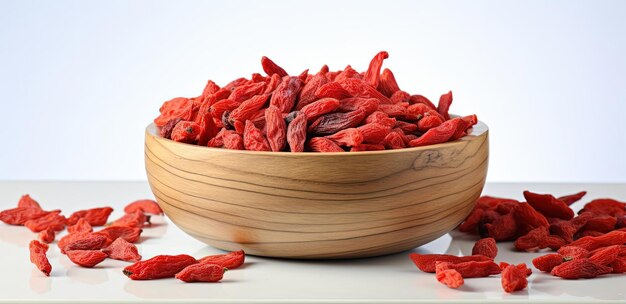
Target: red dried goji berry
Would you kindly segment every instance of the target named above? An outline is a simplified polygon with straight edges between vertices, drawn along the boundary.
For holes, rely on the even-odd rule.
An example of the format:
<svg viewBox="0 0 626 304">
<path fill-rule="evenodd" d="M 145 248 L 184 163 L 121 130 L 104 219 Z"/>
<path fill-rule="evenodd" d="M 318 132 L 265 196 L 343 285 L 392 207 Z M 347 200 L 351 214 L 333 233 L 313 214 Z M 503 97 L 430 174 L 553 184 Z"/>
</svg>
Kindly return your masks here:
<svg viewBox="0 0 626 304">
<path fill-rule="evenodd" d="M 295 101 L 303 86 L 303 82 L 297 77 L 284 77 L 282 81 L 273 93 L 270 100 L 270 104 L 275 106 L 279 108 L 282 113 L 289 113 L 294 107 Z"/>
<path fill-rule="evenodd" d="M 285 120 L 283 118 L 281 110 L 277 106 L 270 105 L 267 109 L 265 113 L 266 125 L 266 136 L 271 150 L 275 152 L 280 151 L 284 149 L 286 145 L 287 127 Z"/>
<path fill-rule="evenodd" d="M 306 106 L 312 103 L 319 98 L 315 94 L 318 89 L 329 81 L 324 74 L 318 73 L 311 78 L 311 80 L 306 83 L 303 87 L 300 93 L 295 109 L 298 110 L 302 110 Z"/>
<path fill-rule="evenodd" d="M 549 223 L 545 217 L 540 213 L 535 210 L 532 206 L 526 203 L 520 203 L 515 207 L 514 212 L 518 225 L 520 229 L 519 234 L 523 235 L 527 233 L 531 230 L 540 227 L 544 227 L 549 228 Z"/>
<path fill-rule="evenodd" d="M 581 214 L 586 212 L 590 212 L 596 214 L 611 215 L 609 216 L 619 217 L 626 216 L 626 204 L 612 199 L 595 199 L 585 205 L 583 209 L 578 213 Z"/>
<path fill-rule="evenodd" d="M 601 265 L 607 266 L 614 262 L 618 258 L 620 251 L 620 245 L 613 245 L 606 247 L 600 248 L 591 253 L 589 259 L 590 260 Z"/>
<path fill-rule="evenodd" d="M 438 113 L 443 116 L 444 120 L 449 120 L 450 118 L 448 111 L 453 99 L 452 93 L 450 90 L 448 93 L 441 95 L 437 108 Z"/>
<path fill-rule="evenodd" d="M 332 134 L 344 129 L 349 128 L 356 127 L 365 117 L 365 111 L 361 109 L 356 110 L 351 112 L 343 113 L 336 113 L 326 114 L 321 116 L 316 120 L 312 123 L 308 130 L 309 132 L 314 134 L 325 135 Z"/>
<path fill-rule="evenodd" d="M 307 141 L 307 150 L 315 152 L 346 152 L 342 148 L 333 141 L 329 139 L 322 137 L 314 137 Z"/>
<path fill-rule="evenodd" d="M 263 56 L 261 60 L 262 67 L 264 71 L 268 76 L 272 76 L 273 74 L 277 74 L 281 77 L 288 76 L 288 73 L 274 62 L 272 60 L 265 56 Z"/>
<path fill-rule="evenodd" d="M 44 243 L 50 243 L 54 241 L 55 237 L 55 230 L 51 229 L 46 229 L 42 231 L 38 234 L 38 236 L 39 240 Z"/>
<path fill-rule="evenodd" d="M 208 80 L 206 86 L 205 84 L 205 88 L 203 90 L 202 96 L 206 96 L 212 94 L 213 94 L 220 90 L 220 88 L 216 83 L 211 80 Z"/>
<path fill-rule="evenodd" d="M 217 102 L 210 106 L 209 111 L 212 115 L 215 118 L 219 118 L 221 119 L 223 117 L 224 113 L 233 111 L 235 109 L 240 106 L 240 103 L 238 102 L 233 101 L 229 99 L 225 99 L 218 102 Z"/>
<path fill-rule="evenodd" d="M 109 216 L 112 212 L 114 208 L 108 207 L 101 207 L 99 208 L 95 208 L 77 211 L 73 213 L 67 220 L 67 225 L 73 225 L 77 223 L 80 218 L 84 218 L 91 226 L 100 226 L 105 225 L 107 221 Z"/>
<path fill-rule="evenodd" d="M 394 75 L 391 70 L 385 68 L 380 76 L 379 83 L 377 89 L 383 94 L 388 97 L 391 97 L 395 92 L 400 90 L 400 89 L 397 83 Z"/>
<path fill-rule="evenodd" d="M 516 265 L 510 264 L 506 262 L 500 262 L 498 265 L 502 271 L 511 265 L 515 266 L 516 268 L 526 274 L 526 276 L 530 276 L 532 274 L 532 270 L 530 268 L 529 269 L 525 263 L 518 264 Z"/>
<path fill-rule="evenodd" d="M 575 246 L 564 246 L 560 248 L 559 247 L 558 253 L 565 258 L 574 259 L 578 259 L 587 258 L 589 255 L 589 251 L 581 247 Z"/>
<path fill-rule="evenodd" d="M 368 69 L 365 74 L 364 79 L 366 81 L 375 88 L 378 87 L 381 68 L 382 66 L 383 60 L 389 57 L 389 53 L 385 51 L 382 51 L 377 54 L 373 58 L 370 63 Z"/>
<path fill-rule="evenodd" d="M 612 268 L 605 266 L 599 264 L 592 261 L 587 258 L 583 258 L 565 262 L 562 264 L 553 268 L 550 274 L 566 279 L 593 278 L 598 276 L 612 272 Z"/>
<path fill-rule="evenodd" d="M 499 266 L 490 259 L 486 261 L 469 261 L 465 262 L 457 263 L 444 262 L 447 269 L 452 269 L 456 270 L 460 273 L 463 278 L 469 278 L 486 277 L 492 275 L 499 274 L 501 271 Z M 441 264 L 441 260 L 435 263 L 436 267 Z"/>
<path fill-rule="evenodd" d="M 495 239 L 493 238 L 482 238 L 475 243 L 472 250 L 472 255 L 481 255 L 494 259 L 497 255 L 498 250 Z"/>
<path fill-rule="evenodd" d="M 171 135 L 172 131 L 176 125 L 177 124 L 183 120 L 180 118 L 173 118 L 175 119 L 171 119 L 164 125 L 159 129 L 159 133 L 162 137 L 167 139 L 171 139 Z"/>
<path fill-rule="evenodd" d="M 460 122 L 460 118 L 456 118 L 447 121 L 436 127 L 430 129 L 420 137 L 416 139 L 411 141 L 410 144 L 413 147 L 436 144 L 445 142 L 449 140 L 455 133 L 457 129 Z M 419 122 L 418 125 L 419 128 Z"/>
<path fill-rule="evenodd" d="M 227 269 L 219 265 L 214 264 L 202 263 L 193 264 L 186 267 L 175 275 L 175 278 L 185 282 L 216 282 L 220 281 L 223 277 L 224 273 Z"/>
<path fill-rule="evenodd" d="M 190 98 L 178 97 L 165 102 L 160 108 L 160 115 L 153 121 L 158 127 L 162 127 L 169 121 L 176 118 L 179 118 L 183 120 L 189 120 L 192 118 L 193 108 L 193 102 Z"/>
<path fill-rule="evenodd" d="M 476 261 L 492 261 L 491 259 L 482 255 L 463 256 L 462 257 L 444 254 L 422 254 L 412 253 L 408 255 L 410 258 L 419 269 L 424 272 L 434 273 L 436 269 L 436 262 L 447 262 L 453 264 L 457 264 L 465 262 Z"/>
<path fill-rule="evenodd" d="M 464 280 L 461 274 L 457 270 L 446 268 L 449 263 L 443 262 L 438 262 L 436 269 L 436 279 L 443 284 L 451 288 L 458 288 L 464 284 Z"/>
<path fill-rule="evenodd" d="M 382 142 L 390 131 L 391 131 L 391 127 L 379 123 L 373 122 L 375 123 L 368 123 L 364 125 L 357 127 L 363 136 L 363 143 L 373 144 L 377 144 Z"/>
<path fill-rule="evenodd" d="M 42 210 L 42 209 L 38 202 L 30 197 L 30 195 L 26 194 L 27 195 L 23 195 L 18 202 L 17 207 L 20 208 L 33 208 L 37 209 Z"/>
<path fill-rule="evenodd" d="M 528 191 L 524 191 L 523 194 L 528 203 L 536 210 L 542 214 L 547 217 L 558 218 L 566 220 L 572 219 L 574 216 L 573 210 L 568 207 L 568 205 L 549 194 L 541 194 L 535 193 Z"/>
<path fill-rule="evenodd" d="M 158 215 L 162 215 L 163 213 L 162 209 L 156 201 L 149 199 L 144 199 L 140 200 L 137 200 L 130 203 L 124 208 L 124 213 L 133 213 L 138 211 L 149 214 Z"/>
<path fill-rule="evenodd" d="M 180 255 L 159 255 L 147 260 L 137 262 L 123 269 L 123 273 L 131 279 L 136 280 L 148 280 L 175 277 L 173 276 L 188 266 L 199 262 L 196 259 L 188 255 L 182 254 Z"/>
<path fill-rule="evenodd" d="M 137 227 L 142 228 L 145 224 L 150 222 L 150 217 L 145 215 L 142 211 L 136 211 L 132 213 L 127 213 L 120 218 L 112 222 L 110 226 L 120 226 Z"/>
<path fill-rule="evenodd" d="M 245 258 L 245 253 L 242 249 L 237 251 L 235 251 L 225 254 L 213 255 L 209 256 L 199 259 L 199 263 L 215 264 L 230 270 L 235 269 L 239 267 L 244 264 Z"/>
<path fill-rule="evenodd" d="M 398 128 L 402 130 L 404 134 L 411 134 L 417 131 L 417 126 L 416 124 L 398 120 L 396 123 L 395 128 Z"/>
<path fill-rule="evenodd" d="M 612 269 L 612 273 L 626 273 L 626 258 L 622 257 L 619 257 L 609 265 L 613 270 Z"/>
<path fill-rule="evenodd" d="M 602 247 L 605 247 L 613 245 L 621 245 L 626 244 L 626 231 L 620 231 L 616 230 L 600 236 L 596 237 L 584 237 L 577 240 L 568 245 L 573 246 L 577 246 L 585 249 L 589 251 Z"/>
<path fill-rule="evenodd" d="M 141 228 L 122 226 L 111 226 L 104 228 L 97 232 L 94 232 L 94 234 L 100 234 L 105 236 L 109 238 L 110 240 L 114 240 L 118 238 L 122 238 L 131 243 L 134 243 L 138 241 L 142 232 Z"/>
<path fill-rule="evenodd" d="M 387 97 L 378 91 L 373 87 L 366 82 L 360 79 L 354 78 L 347 78 L 349 79 L 336 80 L 351 96 L 356 97 L 371 98 L 375 98 L 379 100 L 381 104 L 392 104 L 393 102 Z"/>
<path fill-rule="evenodd" d="M 378 123 L 390 128 L 394 127 L 397 121 L 395 118 L 391 118 L 385 113 L 381 111 L 376 111 L 366 117 L 365 123 L 367 124 Z"/>
<path fill-rule="evenodd" d="M 404 91 L 398 90 L 400 91 L 396 91 L 390 98 L 390 99 L 392 102 L 393 103 L 406 103 L 407 105 L 410 104 L 410 94 Z"/>
<path fill-rule="evenodd" d="M 257 151 L 272 151 L 267 140 L 263 135 L 261 131 L 249 120 L 247 120 L 245 125 L 245 129 L 243 135 L 244 145 L 246 150 Z"/>
<path fill-rule="evenodd" d="M 468 216 L 462 224 L 458 227 L 459 231 L 469 233 L 477 233 L 477 229 L 478 225 L 481 221 L 484 210 L 482 209 L 475 208 Z"/>
<path fill-rule="evenodd" d="M 68 233 L 72 234 L 75 233 L 88 232 L 92 232 L 93 230 L 92 226 L 89 223 L 86 219 L 82 218 L 80 218 L 75 224 L 67 227 L 68 231 Z"/>
<path fill-rule="evenodd" d="M 363 79 L 362 75 L 357 71 L 353 69 L 349 64 L 345 69 L 335 76 L 334 80 L 335 82 L 339 82 L 340 83 L 345 80 L 350 78 Z"/>
<path fill-rule="evenodd" d="M 563 263 L 572 259 L 571 257 L 565 257 L 560 254 L 555 253 L 540 256 L 532 260 L 534 266 L 541 271 L 546 272 L 550 272 L 555 267 Z"/>
<path fill-rule="evenodd" d="M 592 216 L 586 223 L 582 228 L 582 230 L 590 230 L 602 232 L 609 232 L 615 229 L 617 222 L 617 218 L 609 215 L 599 215 L 595 216 Z M 591 214 L 589 213 L 582 213 L 585 214 Z"/>
<path fill-rule="evenodd" d="M 506 241 L 511 240 L 516 237 L 518 233 L 517 226 L 517 220 L 515 216 L 515 212 L 511 212 L 511 213 L 501 216 L 495 219 L 492 223 L 488 223 L 484 225 L 487 232 L 487 236 L 494 238 L 497 241 Z M 483 213 L 483 220 L 486 214 L 492 210 L 488 210 Z M 499 214 L 493 210 L 495 214 Z M 479 231 L 480 229 L 480 223 L 479 225 Z"/>
<path fill-rule="evenodd" d="M 258 82 L 256 83 L 251 83 L 244 85 L 239 86 L 232 91 L 228 98 L 236 102 L 242 102 L 248 100 L 252 98 L 256 95 L 262 94 L 265 88 L 265 82 Z"/>
<path fill-rule="evenodd" d="M 130 243 L 122 238 L 118 238 L 109 245 L 101 250 L 110 258 L 130 262 L 136 262 L 141 260 L 142 258 L 138 251 L 137 247 L 134 244 Z"/>
<path fill-rule="evenodd" d="M 432 110 L 436 111 L 438 109 L 437 108 L 429 99 L 424 96 L 420 95 L 411 95 L 409 102 L 411 104 L 416 104 L 420 103 L 425 105 L 429 107 Z"/>
<path fill-rule="evenodd" d="M 514 243 L 516 249 L 524 251 L 529 251 L 533 250 L 542 249 L 546 247 L 546 240 L 548 236 L 548 229 L 542 226 L 534 229 L 530 231 L 526 234 L 516 239 Z"/>
<path fill-rule="evenodd" d="M 268 94 L 259 95 L 253 96 L 249 99 L 242 102 L 240 106 L 230 112 L 228 117 L 228 121 L 233 125 L 235 120 L 244 121 L 251 119 L 253 115 L 257 113 L 266 103 L 270 95 Z"/>
<path fill-rule="evenodd" d="M 382 143 L 387 149 L 398 149 L 405 148 L 406 146 L 404 141 L 402 137 L 399 133 L 395 132 L 389 132 L 385 137 Z"/>
<path fill-rule="evenodd" d="M 577 193 L 563 196 L 559 197 L 558 200 L 562 201 L 569 206 L 570 205 L 578 201 L 583 197 L 585 196 L 587 192 L 586 191 L 582 191 Z"/>
<path fill-rule="evenodd" d="M 241 135 L 233 132 L 233 133 L 228 134 L 223 137 L 223 142 L 224 148 L 228 149 L 239 150 L 245 150 L 243 138 Z"/>
<path fill-rule="evenodd" d="M 191 121 L 182 121 L 177 124 L 172 131 L 171 138 L 174 141 L 185 143 L 196 143 L 203 128 L 198 123 Z"/>
<path fill-rule="evenodd" d="M 29 220 L 24 223 L 24 226 L 28 228 L 33 232 L 39 232 L 44 230 L 49 229 L 56 231 L 60 231 L 65 229 L 66 222 L 66 218 L 60 214 L 54 213 L 50 213 L 46 215 L 35 219 Z"/>
<path fill-rule="evenodd" d="M 95 233 L 84 234 L 83 236 L 68 243 L 61 249 L 62 253 L 66 253 L 73 250 L 98 250 L 103 248 L 109 244 L 111 240 L 107 236 Z"/>
<path fill-rule="evenodd" d="M 559 236 L 569 243 L 573 241 L 575 235 L 580 229 L 586 225 L 589 220 L 593 217 L 591 214 L 582 214 L 568 221 L 561 221 L 555 222 L 550 225 L 550 231 L 551 233 Z"/>
<path fill-rule="evenodd" d="M 510 265 L 502 271 L 501 282 L 503 288 L 505 292 L 511 293 L 512 292 L 521 290 L 526 288 L 528 283 L 526 274 L 521 270 L 513 265 Z"/>
<path fill-rule="evenodd" d="M 218 129 L 211 112 L 206 112 L 201 115 L 200 123 L 201 130 L 198 136 L 198 140 L 197 144 L 201 146 L 206 146 L 209 140 L 214 137 L 218 133 Z"/>
<path fill-rule="evenodd" d="M 287 142 L 289 146 L 291 152 L 303 152 L 307 136 L 307 115 L 301 112 L 297 112 L 295 118 L 288 124 L 287 131 Z"/>
<path fill-rule="evenodd" d="M 340 100 L 351 97 L 353 96 L 346 90 L 337 82 L 329 82 L 316 89 L 315 96 L 320 99 L 325 98 L 332 98 Z"/>
<path fill-rule="evenodd" d="M 380 101 L 375 98 L 349 97 L 351 98 L 345 98 L 339 101 L 338 111 L 343 112 L 348 112 L 360 109 L 364 110 L 366 115 L 368 115 L 376 111 L 379 107 Z"/>
<path fill-rule="evenodd" d="M 106 254 L 99 250 L 73 250 L 67 252 L 68 258 L 74 263 L 82 267 L 90 268 L 95 266 L 103 261 L 107 258 L 107 254 Z"/>
<path fill-rule="evenodd" d="M 350 147 L 359 145 L 363 142 L 364 138 L 363 134 L 356 128 L 347 128 L 330 135 L 324 137 L 336 142 L 339 146 L 345 146 Z"/>
<path fill-rule="evenodd" d="M 340 106 L 339 100 L 332 98 L 324 98 L 313 102 L 303 107 L 300 111 L 306 115 L 308 122 L 312 122 L 320 116 L 334 111 Z"/>
<path fill-rule="evenodd" d="M 48 260 L 46 253 L 48 249 L 48 245 L 40 242 L 36 240 L 32 240 L 29 244 L 30 257 L 30 261 L 43 273 L 47 276 L 49 276 L 52 269 L 51 265 Z"/>
<path fill-rule="evenodd" d="M 24 225 L 27 221 L 36 219 L 45 216 L 49 214 L 59 214 L 61 210 L 45 211 L 36 208 L 26 207 L 19 207 L 17 208 L 8 209 L 0 212 L 0 220 L 10 225 Z"/>
</svg>

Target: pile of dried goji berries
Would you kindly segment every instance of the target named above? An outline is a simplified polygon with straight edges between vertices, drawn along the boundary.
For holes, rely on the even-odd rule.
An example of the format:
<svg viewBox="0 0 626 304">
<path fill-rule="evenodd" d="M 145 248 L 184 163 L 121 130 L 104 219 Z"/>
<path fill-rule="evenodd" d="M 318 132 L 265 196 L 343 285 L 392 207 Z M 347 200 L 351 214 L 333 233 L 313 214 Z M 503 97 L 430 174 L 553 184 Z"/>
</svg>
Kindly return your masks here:
<svg viewBox="0 0 626 304">
<path fill-rule="evenodd" d="M 524 190 L 525 203 L 510 199 L 484 196 L 479 199 L 471 213 L 459 227 L 460 231 L 479 235 L 483 237 L 475 245 L 471 256 L 460 257 L 448 255 L 428 254 L 429 255 L 411 254 L 411 258 L 421 271 L 436 272 L 438 280 L 450 287 L 457 288 L 463 284 L 463 278 L 482 277 L 502 273 L 502 285 L 505 291 L 510 292 L 525 288 L 527 284 L 526 276 L 532 274 L 525 264 L 514 266 L 501 262 L 499 268 L 493 261 L 497 254 L 496 242 L 512 241 L 516 250 L 523 251 L 551 250 L 556 251 L 533 259 L 532 264 L 539 270 L 566 279 L 592 278 L 609 273 L 626 273 L 626 203 L 611 199 L 596 199 L 586 204 L 577 215 L 569 206 L 583 198 L 586 192 L 582 192 L 557 198 L 549 194 L 539 194 Z"/>
<path fill-rule="evenodd" d="M 225 270 L 239 267 L 244 263 L 245 255 L 241 250 L 226 254 L 209 256 L 197 260 L 189 255 L 160 255 L 143 261 L 136 245 L 145 226 L 150 224 L 150 216 L 164 214 L 158 204 L 152 200 L 138 200 L 127 205 L 124 209 L 125 215 L 107 225 L 109 216 L 114 210 L 109 207 L 94 208 L 74 212 L 67 218 L 58 210 L 47 211 L 41 208 L 40 204 L 28 195 L 23 195 L 16 208 L 0 211 L 0 220 L 11 225 L 22 225 L 39 234 L 39 240 L 32 240 L 29 245 L 31 262 L 46 275 L 50 274 L 52 267 L 47 257 L 48 244 L 54 242 L 57 233 L 67 229 L 67 234 L 58 240 L 57 246 L 73 263 L 82 267 L 93 267 L 108 258 L 134 263 L 123 270 L 124 274 L 135 280 L 144 280 L 174 277 L 185 282 L 215 282 L 221 280 Z M 94 232 L 93 226 L 107 226 Z"/>
<path fill-rule="evenodd" d="M 348 65 L 344 70 L 332 71 L 325 65 L 316 74 L 309 74 L 308 69 L 296 76 L 291 76 L 267 57 L 262 58 L 261 63 L 267 77 L 254 72 L 250 79 L 239 78 L 222 87 L 209 80 L 201 95 L 193 98 L 178 97 L 165 102 L 160 109 L 160 115 L 154 121 L 159 128 L 161 136 L 175 141 L 220 148 L 261 151 L 322 152 L 367 151 L 404 148 L 436 144 L 458 139 L 466 135 L 469 128 L 478 122 L 476 115 L 451 118 L 448 112 L 452 101 L 452 92 L 441 95 L 437 107 L 423 95 L 412 95 L 400 89 L 390 69 L 381 70 L 383 60 L 388 58 L 388 53 L 382 50 L 373 58 L 367 71 L 360 73 Z"/>
</svg>

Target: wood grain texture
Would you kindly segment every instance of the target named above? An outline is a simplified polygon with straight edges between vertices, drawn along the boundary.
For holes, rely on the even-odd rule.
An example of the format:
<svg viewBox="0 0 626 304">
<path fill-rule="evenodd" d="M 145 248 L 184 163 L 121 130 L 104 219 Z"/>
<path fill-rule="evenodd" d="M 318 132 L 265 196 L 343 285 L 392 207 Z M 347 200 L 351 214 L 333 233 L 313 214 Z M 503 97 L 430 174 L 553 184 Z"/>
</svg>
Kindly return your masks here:
<svg viewBox="0 0 626 304">
<path fill-rule="evenodd" d="M 488 164 L 488 127 L 479 121 L 468 136 L 454 142 L 430 146 L 395 150 L 348 153 L 301 153 L 241 151 L 202 147 L 174 142 L 160 137 L 155 126 L 151 125 L 146 128 L 145 161 L 149 183 L 158 202 L 172 221 L 187 233 L 201 241 L 218 248 L 229 250 L 243 249 L 253 255 L 288 258 L 349 258 L 375 256 L 407 250 L 429 242 L 452 230 L 467 216 L 481 192 L 485 182 Z"/>
</svg>

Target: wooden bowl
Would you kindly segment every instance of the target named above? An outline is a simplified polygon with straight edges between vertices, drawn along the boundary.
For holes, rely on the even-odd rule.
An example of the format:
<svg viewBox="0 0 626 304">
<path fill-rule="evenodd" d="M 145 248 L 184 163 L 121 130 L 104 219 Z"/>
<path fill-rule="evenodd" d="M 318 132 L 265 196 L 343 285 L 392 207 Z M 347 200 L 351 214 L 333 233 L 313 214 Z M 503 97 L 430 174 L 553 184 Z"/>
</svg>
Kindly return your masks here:
<svg viewBox="0 0 626 304">
<path fill-rule="evenodd" d="M 368 257 L 404 251 L 429 242 L 452 230 L 468 215 L 484 186 L 488 164 L 488 127 L 480 121 L 468 135 L 457 141 L 429 146 L 395 150 L 345 153 L 303 153 L 243 151 L 204 147 L 180 143 L 160 137 L 154 124 L 146 128 L 145 151 L 145 163 L 149 183 L 158 202 L 172 221 L 188 234 L 209 245 L 226 250 L 242 250 L 253 255 L 287 258 L 318 259 Z"/>
</svg>

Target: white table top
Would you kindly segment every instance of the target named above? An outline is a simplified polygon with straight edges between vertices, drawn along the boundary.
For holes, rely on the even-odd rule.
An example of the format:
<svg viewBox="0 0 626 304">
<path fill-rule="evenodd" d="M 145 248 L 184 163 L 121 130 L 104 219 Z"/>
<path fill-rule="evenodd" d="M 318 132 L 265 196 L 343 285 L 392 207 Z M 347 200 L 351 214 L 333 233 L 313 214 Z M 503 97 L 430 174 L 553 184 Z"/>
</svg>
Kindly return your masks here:
<svg viewBox="0 0 626 304">
<path fill-rule="evenodd" d="M 534 270 L 526 290 L 512 294 L 503 293 L 499 276 L 466 280 L 465 285 L 455 291 L 437 282 L 433 275 L 420 272 L 409 259 L 407 252 L 375 258 L 327 261 L 305 261 L 247 257 L 245 267 L 227 272 L 220 283 L 206 283 L 186 284 L 174 279 L 147 281 L 131 281 L 120 271 L 127 263 L 108 259 L 94 269 L 79 268 L 62 255 L 54 244 L 48 254 L 53 268 L 50 278 L 43 276 L 29 261 L 28 242 L 37 236 L 24 227 L 8 226 L 0 222 L 0 303 L 65 303 L 69 302 L 162 303 L 218 303 L 352 303 L 374 302 L 397 303 L 432 303 L 455 302 L 475 303 L 496 302 L 543 302 L 558 303 L 615 301 L 626 302 L 626 276 L 610 275 L 591 280 L 566 281 Z M 22 194 L 29 193 L 47 209 L 61 208 L 67 214 L 79 209 L 108 205 L 116 208 L 111 219 L 120 216 L 124 205 L 133 200 L 152 196 L 146 182 L 0 182 L 0 209 L 13 208 Z M 145 259 L 158 254 L 173 254 L 186 253 L 198 257 L 221 252 L 186 235 L 168 220 L 156 218 L 154 227 L 145 229 L 139 249 Z M 626 185 L 622 184 L 487 184 L 484 194 L 522 199 L 524 189 L 561 195 L 587 189 L 588 195 L 583 201 L 599 197 L 611 197 L 626 201 Z M 412 251 L 423 253 L 471 254 L 474 237 L 454 232 Z M 542 253 L 524 253 L 511 251 L 512 243 L 499 244 L 498 262 L 527 263 Z M 582 204 L 577 203 L 574 207 L 579 209 Z"/>
</svg>

